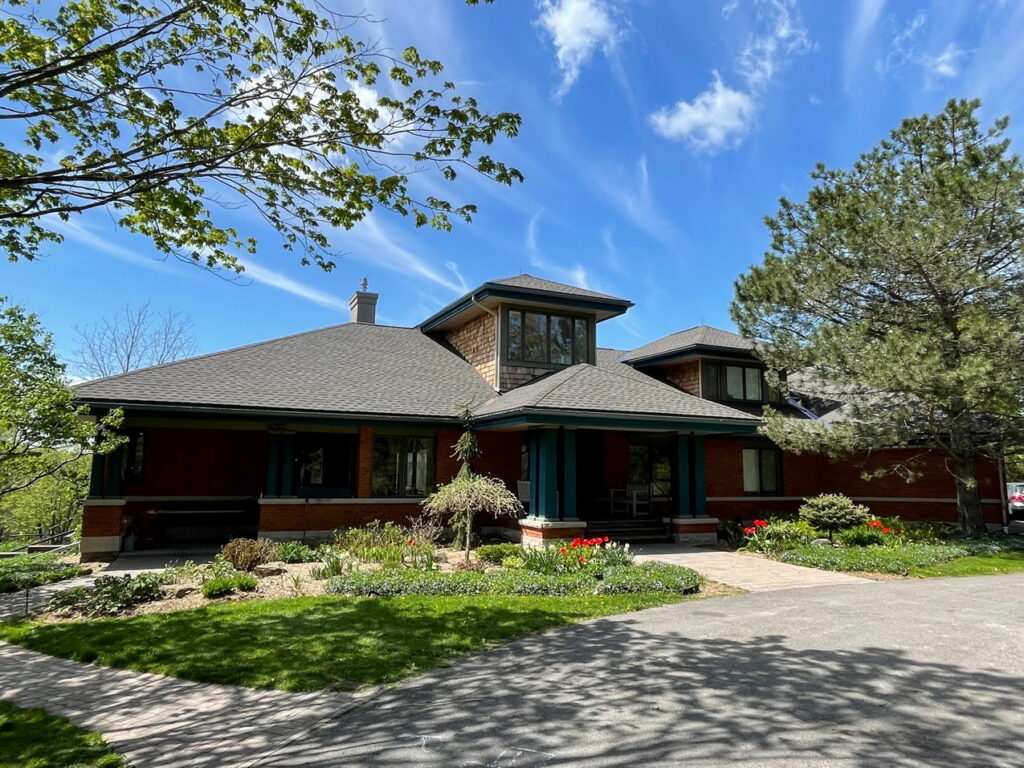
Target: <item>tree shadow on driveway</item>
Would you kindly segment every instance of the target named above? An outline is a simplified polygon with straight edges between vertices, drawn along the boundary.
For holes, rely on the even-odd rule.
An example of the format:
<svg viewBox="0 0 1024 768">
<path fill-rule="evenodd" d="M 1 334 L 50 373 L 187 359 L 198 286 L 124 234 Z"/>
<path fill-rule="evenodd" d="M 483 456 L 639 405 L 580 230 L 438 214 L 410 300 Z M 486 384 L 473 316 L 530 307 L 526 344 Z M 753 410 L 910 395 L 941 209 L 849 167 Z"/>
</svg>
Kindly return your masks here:
<svg viewBox="0 0 1024 768">
<path fill-rule="evenodd" d="M 588 766 L 711 765 L 828 766 L 1020 766 L 1024 723 L 1023 679 L 1000 672 L 916 660 L 901 650 L 867 647 L 849 651 L 796 649 L 780 634 L 741 640 L 701 639 L 679 632 L 651 634 L 622 621 L 604 620 L 530 637 L 388 691 L 362 707 L 321 726 L 264 761 L 262 765 L 347 766 Z"/>
</svg>

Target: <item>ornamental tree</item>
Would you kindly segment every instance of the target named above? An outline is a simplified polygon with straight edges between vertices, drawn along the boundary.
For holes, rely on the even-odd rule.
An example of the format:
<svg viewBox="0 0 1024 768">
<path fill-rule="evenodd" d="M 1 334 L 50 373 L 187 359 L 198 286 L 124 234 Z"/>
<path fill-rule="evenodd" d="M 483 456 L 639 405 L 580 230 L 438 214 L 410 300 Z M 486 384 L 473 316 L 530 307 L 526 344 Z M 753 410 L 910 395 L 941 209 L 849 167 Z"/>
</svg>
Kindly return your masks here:
<svg viewBox="0 0 1024 768">
<path fill-rule="evenodd" d="M 65 369 L 53 353 L 51 336 L 42 330 L 36 316 L 15 305 L 6 305 L 6 299 L 0 298 L 0 497 L 29 487 L 41 479 L 61 473 L 86 453 L 111 451 L 124 441 L 114 433 L 123 418 L 118 410 L 98 419 L 89 416 L 87 406 L 77 406 L 65 376 Z"/>
<path fill-rule="evenodd" d="M 784 449 L 819 451 L 836 456 L 894 446 L 917 447 L 916 456 L 938 450 L 955 482 L 959 523 L 968 532 L 984 531 L 976 472 L 977 460 L 1021 450 L 1024 438 L 1024 167 L 1004 136 L 1006 117 L 984 130 L 976 117 L 979 101 L 950 101 L 940 114 L 910 118 L 845 171 L 818 165 L 810 176 L 816 182 L 803 203 L 782 199 L 777 214 L 766 219 L 772 241 L 763 261 L 738 278 L 732 314 L 743 333 L 762 342 L 759 353 L 771 370 L 803 373 L 799 392 L 843 402 L 845 418 L 832 423 L 790 419 L 768 408 L 764 432 Z M 917 459 L 882 468 L 914 477 Z"/>
<path fill-rule="evenodd" d="M 453 454 L 460 462 L 460 470 L 450 483 L 441 485 L 422 502 L 425 512 L 430 516 L 447 522 L 464 545 L 465 559 L 470 560 L 472 532 L 476 518 L 483 514 L 499 517 L 509 516 L 518 517 L 524 510 L 517 496 L 510 491 L 500 479 L 477 474 L 472 469 L 471 462 L 480 455 L 479 445 L 473 432 L 473 417 L 468 405 L 462 412 L 464 431 L 453 447 Z"/>
<path fill-rule="evenodd" d="M 831 542 L 835 532 L 860 525 L 868 521 L 870 516 L 869 508 L 856 504 L 848 497 L 842 494 L 821 494 L 813 498 L 805 499 L 805 503 L 799 508 L 800 519 L 806 522 L 815 529 L 826 532 Z"/>
<path fill-rule="evenodd" d="M 188 0 L 178 3 L 167 0 L 80 0 L 63 4 L 40 0 L 19 0 L 0 10 L 0 123 L 7 126 L 0 148 L 0 243 L 11 260 L 36 258 L 45 242 L 61 242 L 60 222 L 91 209 L 106 208 L 121 227 L 147 236 L 160 253 L 203 265 L 241 270 L 236 252 L 256 253 L 257 240 L 241 234 L 221 218 L 227 208 L 249 208 L 280 234 L 282 248 L 300 252 L 302 262 L 332 268 L 331 232 L 336 228 L 350 229 L 377 207 L 410 217 L 415 225 L 449 229 L 452 219 L 470 220 L 476 207 L 429 195 L 415 197 L 408 183 L 412 171 L 453 181 L 462 169 L 506 185 L 522 180 L 521 173 L 481 151 L 497 139 L 517 135 L 521 117 L 509 112 L 490 113 L 441 78 L 442 64 L 410 48 L 395 52 L 376 43 L 381 34 L 370 15 L 346 15 L 297 0 Z"/>
</svg>

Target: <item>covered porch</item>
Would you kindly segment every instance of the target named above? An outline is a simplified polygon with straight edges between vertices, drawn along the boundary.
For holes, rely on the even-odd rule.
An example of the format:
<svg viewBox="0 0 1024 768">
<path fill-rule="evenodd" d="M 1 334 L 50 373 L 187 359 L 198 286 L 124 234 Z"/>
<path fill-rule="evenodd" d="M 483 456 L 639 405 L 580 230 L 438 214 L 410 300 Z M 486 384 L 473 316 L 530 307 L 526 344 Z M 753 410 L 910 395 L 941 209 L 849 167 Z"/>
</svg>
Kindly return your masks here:
<svg viewBox="0 0 1024 768">
<path fill-rule="evenodd" d="M 604 535 L 623 540 L 672 541 L 695 544 L 716 542 L 717 521 L 708 515 L 705 461 L 705 439 L 709 436 L 752 433 L 756 427 L 750 424 L 681 422 L 677 420 L 574 418 L 563 416 L 562 423 L 537 423 L 521 425 L 522 455 L 518 492 L 528 514 L 519 523 L 524 544 L 543 544 L 545 540 Z"/>
</svg>

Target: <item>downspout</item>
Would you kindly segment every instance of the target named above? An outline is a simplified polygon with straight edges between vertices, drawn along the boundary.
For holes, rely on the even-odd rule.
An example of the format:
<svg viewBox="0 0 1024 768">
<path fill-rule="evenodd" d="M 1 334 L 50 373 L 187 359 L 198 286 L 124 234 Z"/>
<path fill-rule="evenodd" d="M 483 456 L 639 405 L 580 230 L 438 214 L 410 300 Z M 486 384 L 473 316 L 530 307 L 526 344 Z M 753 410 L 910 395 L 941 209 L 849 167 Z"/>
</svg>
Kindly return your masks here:
<svg viewBox="0 0 1024 768">
<path fill-rule="evenodd" d="M 493 317 L 495 321 L 495 354 L 494 383 L 493 387 L 496 392 L 500 392 L 500 384 L 501 380 L 500 375 L 501 347 L 501 325 L 499 312 L 491 310 L 479 303 L 475 293 L 471 295 L 471 301 L 473 305 L 478 307 Z"/>
</svg>

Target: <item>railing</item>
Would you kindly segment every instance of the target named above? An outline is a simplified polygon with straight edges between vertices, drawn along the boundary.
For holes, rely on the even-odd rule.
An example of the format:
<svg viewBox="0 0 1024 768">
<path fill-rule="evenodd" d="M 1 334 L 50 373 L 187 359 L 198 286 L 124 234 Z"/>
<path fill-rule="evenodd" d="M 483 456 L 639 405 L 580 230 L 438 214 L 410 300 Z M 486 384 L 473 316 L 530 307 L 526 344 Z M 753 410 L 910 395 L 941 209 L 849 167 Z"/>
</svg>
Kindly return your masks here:
<svg viewBox="0 0 1024 768">
<path fill-rule="evenodd" d="M 23 554 L 43 552 L 51 553 L 64 551 L 72 548 L 78 545 L 78 541 L 71 541 L 66 543 L 49 545 L 44 543 L 57 539 L 61 539 L 74 535 L 74 531 L 69 530 L 63 532 L 44 537 L 35 537 L 32 543 L 24 545 L 15 549 L 2 552 L 0 552 L 0 557 L 11 557 Z"/>
</svg>

